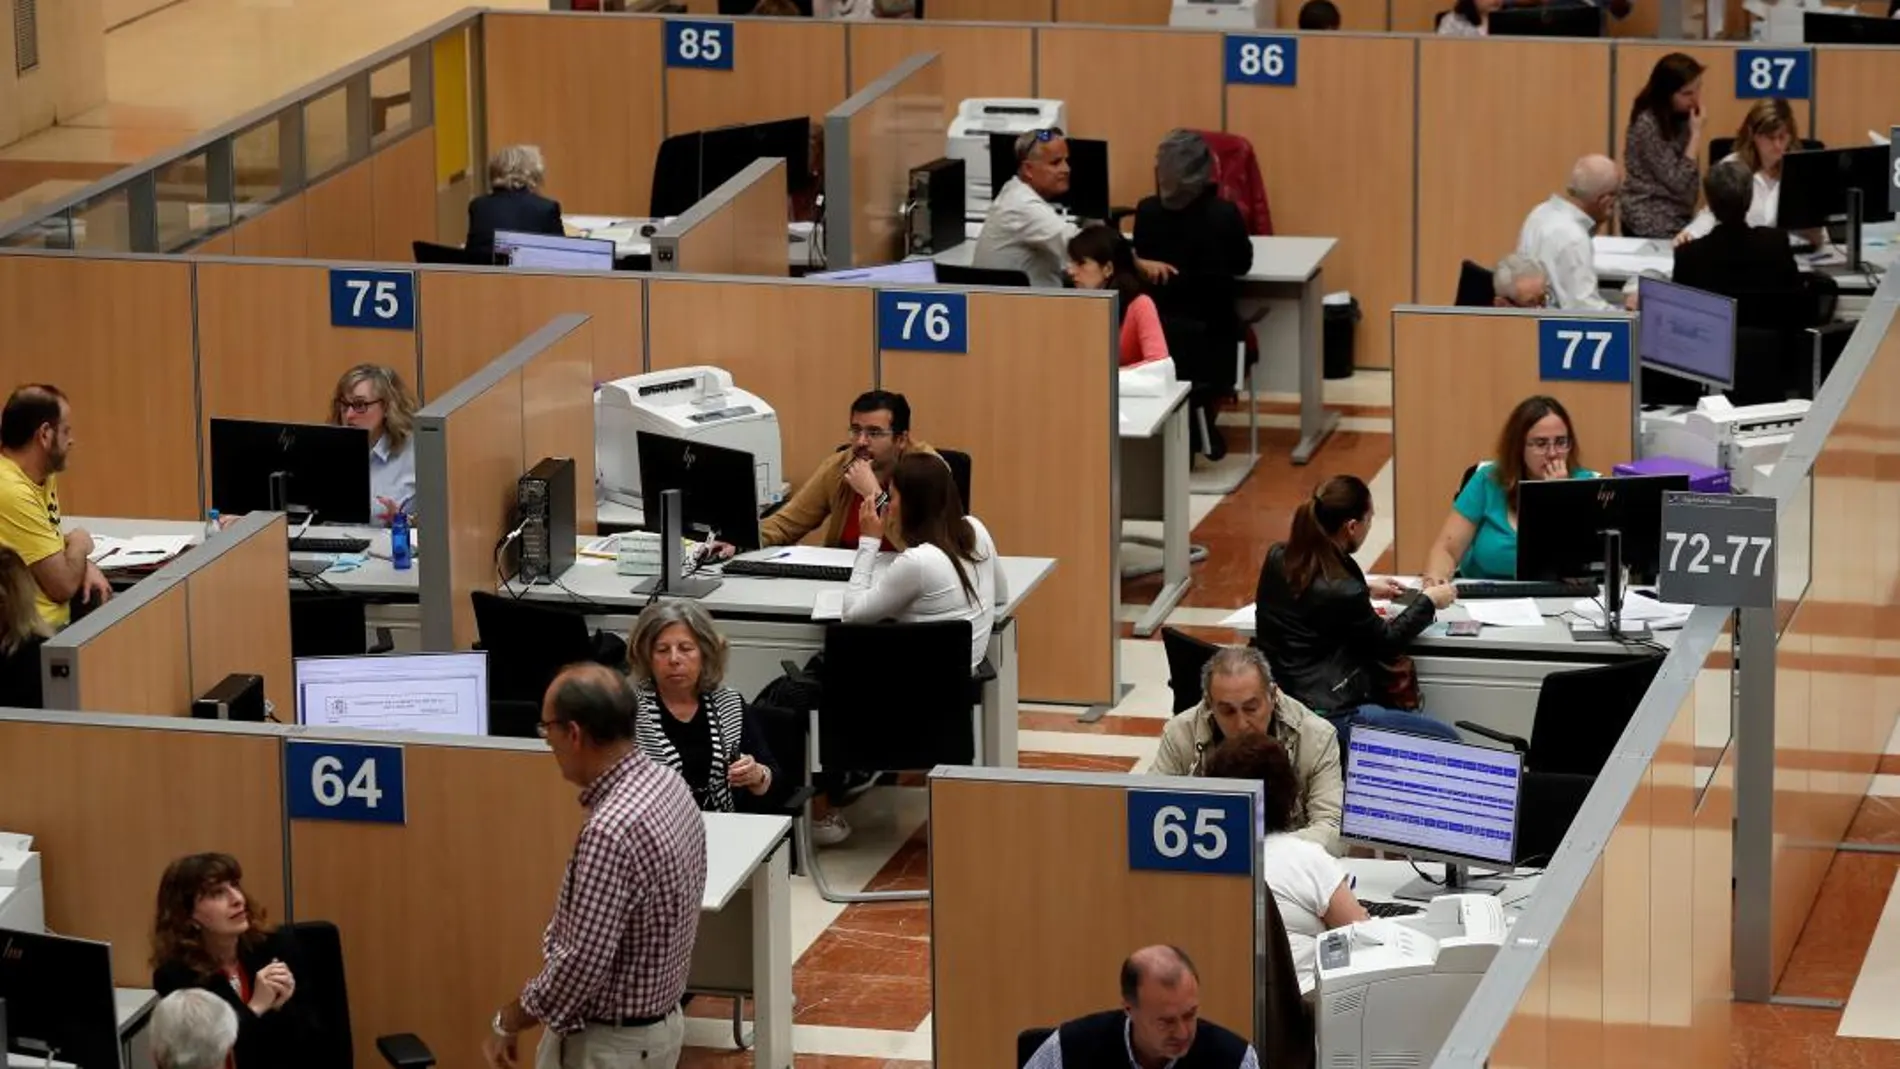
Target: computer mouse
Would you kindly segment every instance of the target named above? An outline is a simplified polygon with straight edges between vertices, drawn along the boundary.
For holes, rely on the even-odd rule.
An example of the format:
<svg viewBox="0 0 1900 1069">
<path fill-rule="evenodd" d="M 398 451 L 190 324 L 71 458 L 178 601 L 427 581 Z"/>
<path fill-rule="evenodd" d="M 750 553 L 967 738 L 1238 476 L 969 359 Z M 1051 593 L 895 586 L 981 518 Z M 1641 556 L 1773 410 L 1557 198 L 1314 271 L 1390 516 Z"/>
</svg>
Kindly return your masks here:
<svg viewBox="0 0 1900 1069">
<path fill-rule="evenodd" d="M 655 234 L 658 228 L 653 224 L 643 224 L 639 229 L 640 236 L 645 237 L 650 237 Z"/>
</svg>

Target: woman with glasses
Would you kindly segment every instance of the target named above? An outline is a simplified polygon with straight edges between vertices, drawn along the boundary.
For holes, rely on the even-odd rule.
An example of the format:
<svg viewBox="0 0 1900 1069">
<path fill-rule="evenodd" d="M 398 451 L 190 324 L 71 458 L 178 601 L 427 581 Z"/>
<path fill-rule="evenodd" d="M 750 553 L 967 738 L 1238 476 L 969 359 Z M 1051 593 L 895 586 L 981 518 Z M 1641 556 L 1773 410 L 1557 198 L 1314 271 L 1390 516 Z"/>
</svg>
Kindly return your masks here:
<svg viewBox="0 0 1900 1069">
<path fill-rule="evenodd" d="M 374 524 L 387 527 L 397 513 L 412 514 L 416 480 L 413 441 L 418 401 L 395 370 L 388 367 L 362 363 L 346 371 L 335 386 L 329 423 L 366 429 L 370 440 L 370 511 Z"/>
<path fill-rule="evenodd" d="M 1495 458 L 1480 463 L 1457 495 L 1452 509 L 1429 553 L 1424 578 L 1427 587 L 1446 582 L 1455 574 L 1468 578 L 1511 580 L 1516 577 L 1518 491 L 1522 482 L 1552 479 L 1596 478 L 1596 473 L 1582 467 L 1580 446 L 1567 410 L 1553 397 L 1538 395 L 1523 400 L 1511 413 L 1499 435 Z"/>
</svg>

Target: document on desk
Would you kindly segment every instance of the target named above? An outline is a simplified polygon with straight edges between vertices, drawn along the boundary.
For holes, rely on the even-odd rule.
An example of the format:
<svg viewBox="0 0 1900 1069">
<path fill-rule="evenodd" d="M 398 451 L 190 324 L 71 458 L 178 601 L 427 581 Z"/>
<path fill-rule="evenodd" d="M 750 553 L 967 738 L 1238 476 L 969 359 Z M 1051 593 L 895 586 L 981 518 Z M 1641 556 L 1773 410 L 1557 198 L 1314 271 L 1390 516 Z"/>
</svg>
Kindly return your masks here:
<svg viewBox="0 0 1900 1069">
<path fill-rule="evenodd" d="M 811 619 L 817 621 L 837 621 L 842 619 L 845 589 L 836 587 L 831 587 L 818 592 L 813 604 Z"/>
<path fill-rule="evenodd" d="M 103 570 L 145 567 L 162 563 L 182 553 L 191 545 L 192 535 L 145 535 L 127 539 L 120 539 L 109 536 L 94 536 L 95 546 L 89 559 Z"/>
<path fill-rule="evenodd" d="M 1533 598 L 1509 598 L 1505 599 L 1476 599 L 1461 603 L 1471 618 L 1487 626 L 1505 628 L 1533 628 L 1543 626 L 1544 620 Z"/>
<path fill-rule="evenodd" d="M 1625 595 L 1620 618 L 1626 623 L 1643 623 L 1654 629 L 1680 628 L 1685 625 L 1693 609 L 1692 605 L 1662 602 L 1639 592 L 1631 591 Z M 1597 627 L 1603 626 L 1605 613 L 1597 599 L 1579 599 L 1573 604 L 1571 611 Z"/>
</svg>

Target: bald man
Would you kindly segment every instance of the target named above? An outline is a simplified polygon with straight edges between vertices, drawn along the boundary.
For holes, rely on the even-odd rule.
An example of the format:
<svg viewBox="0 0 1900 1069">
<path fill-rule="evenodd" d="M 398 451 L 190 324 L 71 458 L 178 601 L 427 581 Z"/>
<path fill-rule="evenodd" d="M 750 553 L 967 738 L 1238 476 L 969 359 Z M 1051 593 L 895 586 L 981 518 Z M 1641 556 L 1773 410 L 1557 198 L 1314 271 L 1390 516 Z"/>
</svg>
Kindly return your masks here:
<svg viewBox="0 0 1900 1069">
<path fill-rule="evenodd" d="M 1185 952 L 1175 946 L 1157 945 L 1138 949 L 1123 962 L 1120 977 L 1123 1007 L 1063 1023 L 1037 1050 L 1024 1069 L 1089 1069 L 1125 1065 L 1135 1069 L 1259 1069 L 1258 1053 L 1244 1039 L 1219 1025 L 1199 1020 L 1198 973 Z"/>
<path fill-rule="evenodd" d="M 1596 228 L 1610 218 L 1622 180 L 1619 165 L 1604 155 L 1587 155 L 1576 161 L 1564 190 L 1533 209 L 1524 222 L 1516 251 L 1541 263 L 1547 273 L 1552 304 L 1566 310 L 1615 310 L 1601 295 L 1593 260 L 1592 236 Z"/>
</svg>

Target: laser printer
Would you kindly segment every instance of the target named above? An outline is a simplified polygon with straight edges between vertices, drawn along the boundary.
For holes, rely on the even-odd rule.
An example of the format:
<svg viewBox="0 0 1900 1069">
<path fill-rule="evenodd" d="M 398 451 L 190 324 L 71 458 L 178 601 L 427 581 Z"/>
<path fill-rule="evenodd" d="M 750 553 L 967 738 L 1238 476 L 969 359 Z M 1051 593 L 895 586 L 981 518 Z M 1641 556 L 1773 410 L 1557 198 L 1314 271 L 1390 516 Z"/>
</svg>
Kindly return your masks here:
<svg viewBox="0 0 1900 1069">
<path fill-rule="evenodd" d="M 0 831 L 0 929 L 39 933 L 45 931 L 43 890 L 41 883 L 41 855 L 32 850 L 32 838 L 26 835 Z"/>
<path fill-rule="evenodd" d="M 1277 5 L 1256 0 L 1172 0 L 1169 22 L 1169 26 L 1208 29 L 1240 29 L 1244 30 L 1274 27 L 1277 23 Z"/>
<path fill-rule="evenodd" d="M 1507 929 L 1502 906 L 1494 894 L 1457 894 L 1432 899 L 1422 914 L 1400 919 L 1373 919 L 1322 934 L 1318 948 L 1317 1006 L 1320 1064 L 1325 1069 L 1366 1069 L 1383 1066 L 1430 1065 L 1504 941 Z"/>
<path fill-rule="evenodd" d="M 1693 409 L 1665 409 L 1641 414 L 1641 456 L 1645 458 L 1661 456 L 1673 457 L 1730 472 L 1732 489 L 1742 493 L 1758 492 L 1755 468 L 1777 461 L 1811 404 L 1804 399 L 1737 407 L 1718 394 L 1702 397 Z"/>
<path fill-rule="evenodd" d="M 735 386 L 730 372 L 711 366 L 692 366 L 626 377 L 602 384 L 595 394 L 596 462 L 602 490 L 608 499 L 637 507 L 641 504 L 636 432 L 672 437 L 745 452 L 754 456 L 759 506 L 778 500 L 783 479 L 780 430 L 774 409 L 760 397 Z"/>
<path fill-rule="evenodd" d="M 962 101 L 948 129 L 945 156 L 965 161 L 966 199 L 966 217 L 969 222 L 981 224 L 986 215 L 991 201 L 992 177 L 990 165 L 989 139 L 991 134 L 1018 134 L 1032 130 L 1054 127 L 1067 128 L 1065 102 L 1058 100 L 1018 98 L 971 98 Z"/>
</svg>

